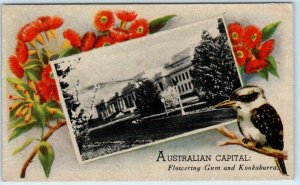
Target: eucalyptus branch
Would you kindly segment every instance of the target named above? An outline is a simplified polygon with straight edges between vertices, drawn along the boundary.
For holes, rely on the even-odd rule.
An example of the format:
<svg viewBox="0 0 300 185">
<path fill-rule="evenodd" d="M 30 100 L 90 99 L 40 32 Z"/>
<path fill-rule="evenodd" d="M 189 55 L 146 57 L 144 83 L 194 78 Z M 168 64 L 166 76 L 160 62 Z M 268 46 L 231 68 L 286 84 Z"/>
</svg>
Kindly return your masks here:
<svg viewBox="0 0 300 185">
<path fill-rule="evenodd" d="M 255 147 L 256 143 L 249 141 L 247 144 L 243 142 L 243 138 L 241 137 L 240 137 L 231 131 L 227 129 L 224 127 L 220 127 L 216 129 L 223 135 L 231 140 L 218 142 L 219 147 L 220 146 L 231 145 L 239 145 L 250 150 L 260 153 L 265 155 L 274 157 L 280 159 L 284 159 L 286 160 L 288 158 L 287 153 L 286 151 L 282 151 L 278 150 L 268 147 L 257 148 Z"/>
<path fill-rule="evenodd" d="M 33 150 L 29 157 L 28 158 L 23 165 L 22 170 L 20 176 L 21 178 L 25 178 L 27 168 L 32 161 L 35 156 L 37 153 L 39 148 L 37 147 L 40 145 L 37 145 Z M 59 129 L 63 126 L 67 124 L 66 123 L 65 121 L 60 121 L 58 120 L 56 125 L 54 127 L 50 128 L 46 134 L 42 139 L 41 141 L 47 141 L 53 133 Z"/>
</svg>

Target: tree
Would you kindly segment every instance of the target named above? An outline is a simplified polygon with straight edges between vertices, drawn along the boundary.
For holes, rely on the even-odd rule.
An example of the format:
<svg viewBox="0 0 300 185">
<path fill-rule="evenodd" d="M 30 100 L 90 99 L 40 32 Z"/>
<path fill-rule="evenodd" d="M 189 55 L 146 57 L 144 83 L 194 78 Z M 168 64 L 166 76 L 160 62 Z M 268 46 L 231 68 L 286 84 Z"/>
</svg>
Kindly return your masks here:
<svg viewBox="0 0 300 185">
<path fill-rule="evenodd" d="M 177 91 L 174 87 L 169 86 L 165 91 L 161 92 L 161 94 L 160 94 L 163 99 L 164 97 L 166 108 L 170 108 L 172 109 L 176 108 L 176 107 L 179 103 L 179 95 Z"/>
<path fill-rule="evenodd" d="M 68 83 L 64 81 L 64 79 L 69 73 L 72 69 L 70 66 L 66 67 L 65 69 L 61 68 L 56 65 L 57 76 L 58 75 L 60 79 L 60 84 L 65 103 L 66 104 L 67 110 L 70 120 L 76 139 L 78 147 L 80 152 L 82 152 L 83 146 L 85 143 L 89 141 L 89 138 L 87 134 L 88 132 L 88 121 L 83 109 L 77 109 L 80 107 L 80 103 L 78 99 L 78 94 L 73 94 L 73 92 L 70 88 Z M 77 82 L 77 87 L 79 84 L 79 82 Z"/>
<path fill-rule="evenodd" d="M 153 82 L 150 80 L 145 80 L 140 82 L 139 81 L 139 86 L 136 90 L 135 92 L 136 94 L 136 99 L 135 103 L 138 110 L 142 117 L 143 116 L 147 116 L 164 112 L 164 106 L 162 102 L 161 101 L 160 92 Z"/>
<path fill-rule="evenodd" d="M 230 94 L 236 89 L 241 86 L 238 75 L 232 52 L 230 46 L 229 46 L 224 24 L 221 18 L 218 21 L 218 28 L 220 35 L 214 38 L 207 31 L 203 31 L 201 41 L 198 46 L 195 47 L 194 56 L 192 62 L 193 68 L 191 72 L 192 82 L 198 95 L 200 99 L 207 102 L 208 105 L 213 105 L 219 102 L 229 98 Z"/>
</svg>

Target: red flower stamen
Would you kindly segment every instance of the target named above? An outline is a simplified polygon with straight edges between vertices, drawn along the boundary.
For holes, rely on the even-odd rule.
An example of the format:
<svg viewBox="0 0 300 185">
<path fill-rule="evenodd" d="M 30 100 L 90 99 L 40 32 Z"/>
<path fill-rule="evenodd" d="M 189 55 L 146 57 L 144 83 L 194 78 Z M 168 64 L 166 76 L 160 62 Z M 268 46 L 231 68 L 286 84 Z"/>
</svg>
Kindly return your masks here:
<svg viewBox="0 0 300 185">
<path fill-rule="evenodd" d="M 55 16 L 54 15 L 51 19 L 51 22 L 50 29 L 56 29 L 60 27 L 63 23 L 63 19 L 59 17 Z"/>
<path fill-rule="evenodd" d="M 88 51 L 92 49 L 93 49 L 96 37 L 94 33 L 92 32 L 87 32 L 83 37 L 82 41 L 82 45 L 80 49 L 82 51 Z"/>
<path fill-rule="evenodd" d="M 10 56 L 9 61 L 10 70 L 11 70 L 13 74 L 15 74 L 18 78 L 22 78 L 24 75 L 24 71 L 18 60 L 16 56 Z"/>
<path fill-rule="evenodd" d="M 237 62 L 239 66 L 243 66 L 247 61 L 249 58 L 249 51 L 243 46 L 238 46 L 234 48 L 234 53 L 237 60 Z"/>
<path fill-rule="evenodd" d="M 244 72 L 248 74 L 252 73 L 255 73 L 263 69 L 269 65 L 269 63 L 264 60 L 254 59 L 256 60 L 251 60 L 251 61 L 247 63 L 244 71 L 246 71 Z"/>
<path fill-rule="evenodd" d="M 104 45 L 104 47 L 114 44 L 114 42 L 112 38 L 107 36 L 101 36 L 103 37 L 99 37 L 96 42 L 95 44 L 95 48 L 103 47 Z"/>
<path fill-rule="evenodd" d="M 52 70 L 50 64 L 49 64 L 43 69 L 42 76 L 42 80 L 46 83 L 50 85 L 55 85 L 55 82 Z"/>
<path fill-rule="evenodd" d="M 21 30 L 22 32 L 18 34 L 18 38 L 22 41 L 25 42 L 29 42 L 33 40 L 39 33 L 39 28 L 34 25 L 30 24 L 28 24 L 22 29 Z"/>
<path fill-rule="evenodd" d="M 37 88 L 40 96 L 46 101 L 50 100 L 52 92 L 50 86 L 48 86 L 48 84 L 41 80 L 42 81 L 37 82 Z"/>
<path fill-rule="evenodd" d="M 105 10 L 103 11 L 98 11 L 95 16 L 94 19 L 94 25 L 98 30 L 104 32 L 102 31 L 106 31 L 108 30 L 112 27 L 114 23 L 114 19 L 113 14 L 111 11 Z"/>
<path fill-rule="evenodd" d="M 242 27 L 239 23 L 236 22 L 234 23 L 229 24 L 228 29 L 229 34 L 231 41 L 233 45 L 237 45 L 241 43 L 242 42 L 244 29 Z"/>
<path fill-rule="evenodd" d="M 37 20 L 35 21 L 34 21 L 31 23 L 29 24 L 39 33 L 43 31 L 43 29 L 38 20 Z"/>
<path fill-rule="evenodd" d="M 244 42 L 247 47 L 252 49 L 252 48 L 256 47 L 261 44 L 262 38 L 262 33 L 257 26 L 251 25 L 249 26 L 247 26 L 244 31 Z"/>
<path fill-rule="evenodd" d="M 129 28 L 130 36 L 132 38 L 137 38 L 142 37 L 148 34 L 149 29 L 149 25 L 147 20 L 145 19 L 138 19 L 136 20 L 131 24 Z"/>
<path fill-rule="evenodd" d="M 56 101 L 59 101 L 58 91 L 57 89 L 53 75 L 50 64 L 49 64 L 43 69 L 42 76 L 42 80 L 38 81 L 36 85 L 38 93 L 45 101 L 49 101 L 51 98 Z"/>
<path fill-rule="evenodd" d="M 77 48 L 81 46 L 81 39 L 78 33 L 75 31 L 71 29 L 68 29 L 63 32 L 63 37 L 68 40 L 69 40 L 71 44 L 73 47 L 77 47 Z"/>
<path fill-rule="evenodd" d="M 115 42 L 122 42 L 128 40 L 130 37 L 129 33 L 125 30 L 118 28 L 114 28 L 114 29 L 110 31 L 110 36 L 113 40 Z"/>
<path fill-rule="evenodd" d="M 49 31 L 47 30 L 51 29 L 52 23 L 51 17 L 49 16 L 42 16 L 41 18 L 40 16 L 37 20 L 37 21 L 44 32 L 45 31 Z"/>
<path fill-rule="evenodd" d="M 27 24 L 21 28 L 18 32 L 17 36 L 17 40 L 23 41 L 23 33 L 24 29 L 30 24 Z"/>
<path fill-rule="evenodd" d="M 270 55 L 273 50 L 274 46 L 274 41 L 275 43 L 274 39 L 273 39 L 266 41 L 263 45 L 262 43 L 261 49 L 260 47 L 258 55 L 260 59 L 264 59 L 266 58 Z"/>
<path fill-rule="evenodd" d="M 122 21 L 126 22 L 130 22 L 136 19 L 137 15 L 138 14 L 134 11 L 119 10 L 121 11 L 117 11 L 116 16 Z"/>
<path fill-rule="evenodd" d="M 23 64 L 27 61 L 28 55 L 28 50 L 27 46 L 24 42 L 20 41 L 18 41 L 17 46 L 15 50 L 16 50 L 16 55 L 18 59 L 18 61 L 22 64 Z"/>
</svg>

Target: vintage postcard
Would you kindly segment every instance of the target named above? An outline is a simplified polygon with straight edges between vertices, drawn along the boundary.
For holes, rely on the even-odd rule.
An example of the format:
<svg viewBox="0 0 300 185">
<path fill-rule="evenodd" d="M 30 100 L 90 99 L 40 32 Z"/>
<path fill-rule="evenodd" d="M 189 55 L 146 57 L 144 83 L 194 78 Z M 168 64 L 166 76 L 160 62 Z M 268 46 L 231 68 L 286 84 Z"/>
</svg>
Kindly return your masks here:
<svg viewBox="0 0 300 185">
<path fill-rule="evenodd" d="M 73 139 L 76 153 L 80 155 L 77 159 L 82 162 L 109 156 L 158 142 L 164 139 L 177 136 L 192 131 L 236 119 L 236 113 L 231 109 L 213 109 L 212 105 L 227 99 L 233 91 L 241 86 L 237 68 L 226 30 L 224 19 L 220 17 L 214 17 L 209 19 L 139 39 L 101 49 L 96 49 L 90 52 L 58 60 L 51 63 L 59 90 L 60 98 L 64 103 L 62 104 Z M 206 54 L 211 60 L 201 61 L 202 54 Z M 209 80 L 218 81 L 212 88 Z M 117 49 L 119 55 L 114 55 Z M 219 60 L 213 57 L 221 57 Z"/>
<path fill-rule="evenodd" d="M 3 179 L 7 181 L 29 180 L 37 181 L 140 180 L 275 180 L 294 179 L 294 163 L 293 54 L 293 5 L 289 3 L 259 3 L 255 4 L 159 4 L 124 4 L 64 5 L 2 5 L 2 136 L 2 163 Z"/>
</svg>

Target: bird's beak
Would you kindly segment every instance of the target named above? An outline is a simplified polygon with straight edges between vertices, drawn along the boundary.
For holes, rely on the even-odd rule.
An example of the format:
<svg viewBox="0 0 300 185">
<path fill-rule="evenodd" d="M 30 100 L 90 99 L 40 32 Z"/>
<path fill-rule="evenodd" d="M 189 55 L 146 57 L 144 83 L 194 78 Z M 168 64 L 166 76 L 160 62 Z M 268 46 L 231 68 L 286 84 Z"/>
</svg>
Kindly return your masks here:
<svg viewBox="0 0 300 185">
<path fill-rule="evenodd" d="M 231 107 L 236 104 L 232 101 L 230 100 L 226 100 L 212 107 L 216 109 L 221 108 Z"/>
</svg>

